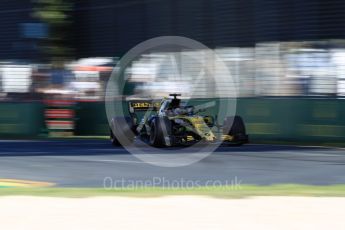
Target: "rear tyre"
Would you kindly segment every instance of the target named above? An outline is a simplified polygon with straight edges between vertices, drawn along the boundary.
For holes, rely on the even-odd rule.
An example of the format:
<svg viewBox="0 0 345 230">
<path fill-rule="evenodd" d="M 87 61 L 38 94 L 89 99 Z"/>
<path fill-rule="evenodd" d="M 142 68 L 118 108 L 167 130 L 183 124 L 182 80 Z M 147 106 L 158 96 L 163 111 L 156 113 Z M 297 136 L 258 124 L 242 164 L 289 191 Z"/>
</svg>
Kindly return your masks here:
<svg viewBox="0 0 345 230">
<path fill-rule="evenodd" d="M 111 128 L 110 129 L 110 139 L 113 146 L 121 146 L 121 144 L 115 136 Z"/>
<path fill-rule="evenodd" d="M 113 146 L 124 146 L 132 144 L 134 140 L 134 136 L 133 127 L 134 127 L 132 119 L 129 117 L 114 117 L 111 122 L 110 135 L 110 139 Z"/>
</svg>

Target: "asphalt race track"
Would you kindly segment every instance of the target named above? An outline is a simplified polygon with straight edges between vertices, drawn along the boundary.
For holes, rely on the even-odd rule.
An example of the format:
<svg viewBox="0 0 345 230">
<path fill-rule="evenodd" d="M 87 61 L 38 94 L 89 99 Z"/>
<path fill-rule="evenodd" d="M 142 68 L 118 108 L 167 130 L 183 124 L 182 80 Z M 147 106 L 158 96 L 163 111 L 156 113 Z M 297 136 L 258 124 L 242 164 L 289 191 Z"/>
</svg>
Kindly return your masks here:
<svg viewBox="0 0 345 230">
<path fill-rule="evenodd" d="M 131 185 L 135 182 L 144 182 L 149 186 L 151 181 L 154 186 L 173 186 L 174 182 L 189 182 L 188 186 L 195 185 L 229 184 L 233 182 L 244 184 L 258 184 L 263 185 L 277 183 L 312 184 L 316 185 L 337 184 L 345 184 L 345 149 L 337 148 L 307 147 L 272 145 L 259 145 L 251 144 L 239 147 L 219 147 L 213 154 L 194 164 L 182 167 L 159 167 L 144 162 L 128 153 L 122 148 L 114 148 L 107 140 L 56 140 L 52 141 L 2 140 L 0 144 L 0 178 L 5 178 L 51 182 L 62 187 L 96 187 L 111 186 L 126 186 Z M 180 154 L 180 150 L 175 150 L 168 154 Z"/>
</svg>

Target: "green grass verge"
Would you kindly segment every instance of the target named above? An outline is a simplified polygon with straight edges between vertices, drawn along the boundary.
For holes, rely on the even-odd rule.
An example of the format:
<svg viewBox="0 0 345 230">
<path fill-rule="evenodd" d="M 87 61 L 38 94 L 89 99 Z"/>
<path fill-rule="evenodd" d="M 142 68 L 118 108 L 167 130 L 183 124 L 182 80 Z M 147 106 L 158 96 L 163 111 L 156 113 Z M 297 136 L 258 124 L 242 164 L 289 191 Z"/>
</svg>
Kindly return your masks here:
<svg viewBox="0 0 345 230">
<path fill-rule="evenodd" d="M 113 189 L 91 188 L 57 188 L 53 187 L 43 188 L 0 188 L 0 196 L 15 196 L 19 195 L 36 196 L 61 197 L 84 197 L 107 196 L 141 197 L 155 197 L 177 195 L 196 195 L 209 196 L 219 198 L 240 198 L 256 196 L 304 196 L 327 197 L 345 197 L 345 185 L 316 186 L 298 185 L 290 184 L 292 185 L 277 185 L 265 186 L 243 185 L 236 187 L 227 186 L 219 187 L 205 187 L 177 189 L 167 189 L 156 187 L 151 187 L 136 189 Z"/>
</svg>

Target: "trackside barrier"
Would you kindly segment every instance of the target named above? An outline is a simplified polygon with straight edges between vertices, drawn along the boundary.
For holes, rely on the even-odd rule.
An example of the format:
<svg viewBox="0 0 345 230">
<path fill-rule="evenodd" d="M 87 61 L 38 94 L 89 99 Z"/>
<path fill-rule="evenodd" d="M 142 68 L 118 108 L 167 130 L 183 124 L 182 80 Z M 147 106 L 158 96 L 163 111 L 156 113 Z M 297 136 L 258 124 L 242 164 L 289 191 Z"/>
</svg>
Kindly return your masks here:
<svg viewBox="0 0 345 230">
<path fill-rule="evenodd" d="M 236 113 L 244 118 L 248 133 L 252 142 L 259 141 L 287 141 L 306 142 L 310 141 L 315 142 L 341 142 L 345 143 L 345 100 L 328 98 L 241 98 L 237 100 Z M 96 102 L 94 103 L 79 103 L 80 108 L 77 113 L 78 120 L 75 131 L 76 135 L 108 135 L 109 131 L 105 110 L 104 102 Z M 202 114 L 209 114 L 214 115 L 218 109 L 222 104 L 226 104 L 226 99 L 217 99 L 215 105 Z M 201 99 L 193 99 L 189 104 L 193 105 L 204 104 L 215 100 Z M 139 116 L 139 120 L 144 113 L 138 112 Z M 219 120 L 223 119 L 222 114 L 220 114 Z"/>
<path fill-rule="evenodd" d="M 260 141 L 269 141 L 324 142 L 332 142 L 345 143 L 345 100 L 340 99 L 324 98 L 241 98 L 237 100 L 237 114 L 242 116 L 246 124 L 248 135 L 249 133 L 251 142 Z M 33 137 L 46 136 L 46 129 L 45 118 L 52 118 L 52 116 L 58 116 L 62 120 L 71 118 L 73 114 L 64 108 L 59 111 L 49 108 L 45 112 L 45 105 L 41 102 L 0 102 L 0 137 L 4 138 Z M 77 102 L 75 112 L 74 135 L 96 136 L 109 134 L 108 122 L 106 116 L 104 102 Z M 213 108 L 209 108 L 204 114 L 214 115 L 217 109 L 226 99 L 219 99 Z M 204 99 L 199 99 L 189 102 L 195 105 L 210 102 L 210 100 Z M 51 125 L 48 121 L 47 126 Z M 139 115 L 138 119 L 143 115 Z"/>
<path fill-rule="evenodd" d="M 38 137 L 45 133 L 44 114 L 44 107 L 43 103 L 39 102 L 0 102 L 0 138 L 10 138 L 33 137 Z"/>
<path fill-rule="evenodd" d="M 109 127 L 105 110 L 105 106 L 104 102 L 77 102 L 76 118 L 75 131 L 75 135 L 82 136 L 87 136 L 108 135 L 109 133 Z"/>
<path fill-rule="evenodd" d="M 238 113 L 244 117 L 247 126 L 248 132 L 251 136 L 251 140 L 273 141 L 292 141 L 303 142 L 308 141 L 319 142 L 340 142 L 345 143 L 345 101 L 340 99 L 284 98 L 248 98 L 246 99 L 240 99 L 238 105 Z"/>
</svg>

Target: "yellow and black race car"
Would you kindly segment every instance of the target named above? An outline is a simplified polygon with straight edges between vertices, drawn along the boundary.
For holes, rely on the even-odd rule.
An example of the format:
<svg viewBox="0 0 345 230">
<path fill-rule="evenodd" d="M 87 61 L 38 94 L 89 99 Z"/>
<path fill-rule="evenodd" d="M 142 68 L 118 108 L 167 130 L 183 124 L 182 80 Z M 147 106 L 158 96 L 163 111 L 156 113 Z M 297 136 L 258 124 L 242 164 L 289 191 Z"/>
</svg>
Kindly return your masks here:
<svg viewBox="0 0 345 230">
<path fill-rule="evenodd" d="M 189 145 L 200 142 L 211 143 L 221 142 L 225 144 L 237 145 L 241 145 L 248 142 L 248 135 L 246 135 L 244 122 L 240 116 L 225 117 L 223 124 L 218 124 L 213 116 L 199 114 L 207 110 L 196 106 L 186 105 L 182 105 L 181 99 L 177 98 L 181 94 L 170 94 L 172 98 L 164 99 L 160 102 L 130 102 L 129 105 L 130 116 L 126 117 L 116 117 L 111 120 L 110 135 L 112 144 L 116 146 L 132 144 L 135 138 L 139 139 L 144 142 L 156 147 Z M 138 111 L 142 111 L 142 117 L 139 122 L 136 113 Z"/>
</svg>

